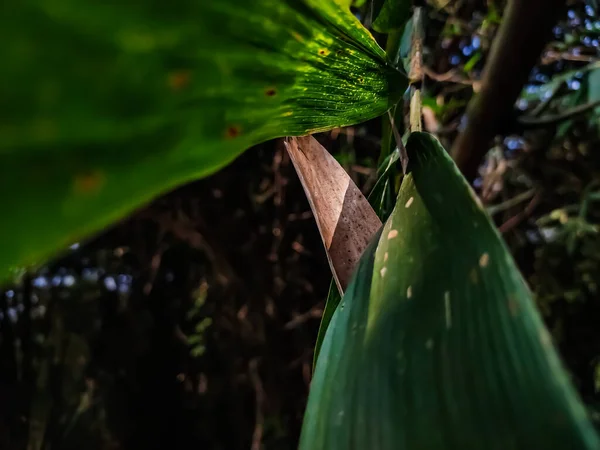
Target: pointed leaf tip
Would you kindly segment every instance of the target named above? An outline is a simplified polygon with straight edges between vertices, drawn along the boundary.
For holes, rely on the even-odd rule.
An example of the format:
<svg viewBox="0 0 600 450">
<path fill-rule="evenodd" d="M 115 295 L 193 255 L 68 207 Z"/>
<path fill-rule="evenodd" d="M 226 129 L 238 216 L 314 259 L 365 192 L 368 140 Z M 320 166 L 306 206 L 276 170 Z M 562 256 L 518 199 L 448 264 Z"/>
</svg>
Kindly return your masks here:
<svg viewBox="0 0 600 450">
<path fill-rule="evenodd" d="M 301 438 L 301 450 L 385 450 L 576 449 L 599 449 L 600 444 L 583 406 L 567 376 L 536 309 L 530 293 L 502 239 L 449 156 L 436 139 L 425 133 L 414 133 L 407 142 L 410 163 L 395 208 L 379 236 L 369 245 L 326 333 L 313 380 Z"/>
</svg>

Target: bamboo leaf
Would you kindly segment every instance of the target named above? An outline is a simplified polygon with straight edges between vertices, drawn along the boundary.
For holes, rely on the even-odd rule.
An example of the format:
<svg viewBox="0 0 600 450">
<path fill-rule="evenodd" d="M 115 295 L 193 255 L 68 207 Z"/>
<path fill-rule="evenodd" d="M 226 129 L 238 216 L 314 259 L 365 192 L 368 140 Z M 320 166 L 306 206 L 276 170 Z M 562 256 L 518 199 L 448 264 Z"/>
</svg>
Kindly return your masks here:
<svg viewBox="0 0 600 450">
<path fill-rule="evenodd" d="M 509 449 L 599 449 L 600 444 L 583 407 L 561 365 L 527 287 L 500 236 L 459 171 L 436 139 L 425 133 L 413 133 L 408 141 L 409 169 L 403 181 L 394 212 L 367 249 L 327 331 L 313 379 L 301 437 L 300 450 L 318 450 Z"/>
<path fill-rule="evenodd" d="M 0 281 L 7 277 L 11 267 L 38 263 L 65 246 L 105 227 L 161 193 L 187 181 L 211 174 L 252 145 L 279 136 L 298 135 L 355 123 L 380 115 L 396 102 L 406 85 L 405 78 L 389 64 L 383 51 L 341 0 L 244 0 L 149 2 L 106 2 L 99 0 L 27 0 L 10 2 L 0 15 L 0 60 L 4 63 L 0 78 L 0 199 L 4 213 L 0 228 Z"/>
<path fill-rule="evenodd" d="M 374 233 L 380 228 L 382 224 L 367 200 L 344 169 L 322 145 L 312 135 L 307 137 L 293 138 L 286 142 L 286 147 L 301 181 L 315 218 L 324 244 L 331 269 L 339 291 L 344 292 L 357 263 Z"/>
</svg>

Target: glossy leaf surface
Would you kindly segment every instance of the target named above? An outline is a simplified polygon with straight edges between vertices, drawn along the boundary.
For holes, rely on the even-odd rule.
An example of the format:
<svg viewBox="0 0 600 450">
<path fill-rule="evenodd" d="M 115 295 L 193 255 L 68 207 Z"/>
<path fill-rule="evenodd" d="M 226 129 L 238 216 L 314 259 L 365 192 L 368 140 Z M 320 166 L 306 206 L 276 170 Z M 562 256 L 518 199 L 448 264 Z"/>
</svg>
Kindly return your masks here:
<svg viewBox="0 0 600 450">
<path fill-rule="evenodd" d="M 343 299 L 334 314 L 325 337 L 313 379 L 301 439 L 301 450 L 330 450 L 503 449 L 599 449 L 597 437 L 553 347 L 550 336 L 539 317 L 529 291 L 503 241 L 449 156 L 435 139 L 426 133 L 413 133 L 407 142 L 410 164 L 402 184 L 395 210 L 365 253 Z"/>
<path fill-rule="evenodd" d="M 110 2 L 95 0 L 26 0 L 2 6 L 0 16 L 0 61 L 0 203 L 4 212 L 0 228 L 0 280 L 5 279 L 11 266 L 34 264 L 70 243 L 104 227 L 159 194 L 182 183 L 214 172 L 253 144 L 279 136 L 305 134 L 360 122 L 383 113 L 400 97 L 406 79 L 388 64 L 384 53 L 341 0 L 257 0 Z"/>
</svg>

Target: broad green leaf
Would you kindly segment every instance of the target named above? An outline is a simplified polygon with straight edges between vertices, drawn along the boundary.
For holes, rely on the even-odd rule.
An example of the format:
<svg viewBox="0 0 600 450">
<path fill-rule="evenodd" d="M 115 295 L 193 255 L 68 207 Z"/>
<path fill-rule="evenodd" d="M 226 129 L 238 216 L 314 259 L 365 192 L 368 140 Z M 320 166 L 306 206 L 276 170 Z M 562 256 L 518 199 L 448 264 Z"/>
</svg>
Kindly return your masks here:
<svg viewBox="0 0 600 450">
<path fill-rule="evenodd" d="M 36 263 L 72 242 L 101 229 L 161 193 L 187 181 L 211 174 L 252 145 L 274 137 L 305 134 L 355 123 L 380 115 L 398 100 L 406 85 L 405 78 L 389 64 L 383 51 L 353 15 L 336 0 L 256 0 L 109 2 L 98 0 L 25 0 L 8 2 L 0 14 L 0 61 L 0 204 L 3 210 L 0 244 L 0 281 L 6 278 L 10 267 Z"/>
<path fill-rule="evenodd" d="M 374 20 L 372 25 L 374 30 L 384 33 L 388 33 L 395 30 L 402 30 L 406 22 L 409 17 L 412 4 L 411 0 L 374 0 Z"/>
<path fill-rule="evenodd" d="M 394 212 L 364 254 L 351 283 L 328 328 L 313 379 L 300 442 L 300 450 L 368 450 L 600 449 L 597 437 L 553 347 L 549 333 L 545 329 L 527 287 L 500 236 L 453 162 L 438 142 L 426 133 L 413 133 L 407 142 L 410 164 L 402 184 Z"/>
</svg>

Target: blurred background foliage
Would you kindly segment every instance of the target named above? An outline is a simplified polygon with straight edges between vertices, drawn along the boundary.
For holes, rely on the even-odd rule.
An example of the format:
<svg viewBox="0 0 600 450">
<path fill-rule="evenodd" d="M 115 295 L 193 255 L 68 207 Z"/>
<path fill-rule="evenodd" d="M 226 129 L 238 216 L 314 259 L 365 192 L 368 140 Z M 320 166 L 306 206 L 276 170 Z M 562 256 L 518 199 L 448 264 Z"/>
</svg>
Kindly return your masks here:
<svg viewBox="0 0 600 450">
<path fill-rule="evenodd" d="M 18 273 L 18 282 L 0 291 L 0 449 L 226 449 L 296 449 L 311 374 L 312 352 L 331 277 L 320 238 L 298 179 L 280 141 L 256 146 L 220 173 L 172 192 L 89 242 L 73 245 L 62 257 L 32 273 Z M 502 232 L 533 291 L 575 383 L 596 423 L 600 423 L 600 106 L 600 24 L 594 1 L 572 0 L 514 109 L 514 119 L 496 140 L 481 168 L 474 185 Z M 430 0 L 427 4 L 423 125 L 449 148 L 459 130 L 466 105 L 476 90 L 490 45 L 502 17 L 504 2 L 492 0 Z M 319 139 L 338 159 L 365 193 L 374 186 L 382 123 L 374 121 L 320 135 Z M 369 17 L 357 9 L 357 15 L 368 23 Z"/>
</svg>

